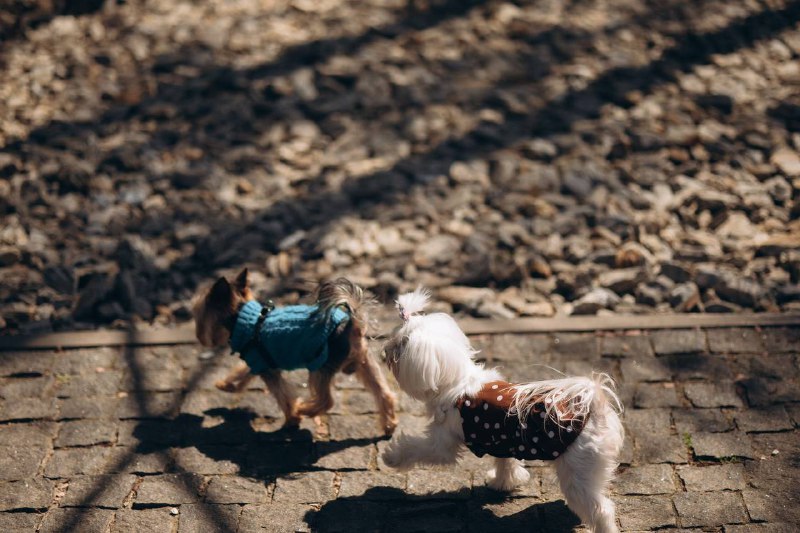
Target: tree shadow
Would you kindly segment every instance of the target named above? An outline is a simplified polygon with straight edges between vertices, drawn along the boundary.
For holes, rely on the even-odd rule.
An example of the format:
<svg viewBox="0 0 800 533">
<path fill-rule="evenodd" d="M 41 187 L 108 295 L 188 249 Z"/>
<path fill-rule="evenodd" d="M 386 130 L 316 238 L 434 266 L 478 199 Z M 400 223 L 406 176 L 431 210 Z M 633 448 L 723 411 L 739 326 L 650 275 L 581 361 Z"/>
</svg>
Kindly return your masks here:
<svg viewBox="0 0 800 533">
<path fill-rule="evenodd" d="M 457 531 L 484 532 L 493 531 L 533 531 L 539 533 L 550 533 L 570 531 L 580 523 L 562 501 L 542 502 L 531 499 L 513 499 L 492 491 L 477 491 L 468 500 L 461 499 L 458 493 L 438 492 L 425 497 L 414 497 L 399 489 L 387 487 L 371 487 L 359 496 L 339 498 L 323 504 L 319 510 L 307 511 L 305 521 L 313 530 L 321 533 L 340 532 L 380 532 L 401 531 L 414 532 Z"/>
<path fill-rule="evenodd" d="M 358 36 L 324 39 L 290 48 L 276 60 L 240 70 L 220 63 L 208 48 L 196 43 L 156 58 L 146 75 L 156 80 L 156 90 L 133 105 L 115 105 L 89 122 L 52 122 L 2 150 L 41 170 L 41 180 L 30 180 L 31 196 L 17 198 L 6 207 L 29 220 L 52 217 L 40 200 L 70 193 L 86 197 L 107 194 L 94 189 L 96 176 L 111 177 L 112 192 L 131 200 L 123 208 L 65 218 L 60 229 L 65 235 L 89 232 L 106 241 L 100 251 L 44 278 L 57 292 L 70 283 L 76 267 L 118 261 L 118 248 L 110 244 L 136 236 L 178 252 L 165 259 L 162 252 L 135 244 L 132 263 L 118 265 L 128 276 L 88 309 L 86 320 L 108 323 L 125 313 L 107 304 L 112 298 L 124 310 L 152 319 L 158 307 L 189 299 L 193 289 L 216 269 L 263 261 L 289 248 L 291 272 L 322 256 L 330 229 L 348 216 L 367 220 L 431 218 L 426 196 L 447 196 L 454 187 L 436 178 L 448 175 L 452 163 L 487 158 L 495 165 L 495 153 L 536 137 L 552 143 L 581 124 L 581 140 L 591 144 L 606 142 L 584 124 L 597 120 L 607 103 L 630 108 L 630 93 L 648 93 L 719 54 L 731 53 L 793 26 L 800 18 L 800 2 L 735 19 L 721 29 L 704 32 L 672 32 L 658 26 L 682 2 L 649 3 L 645 12 L 629 16 L 627 24 L 642 24 L 677 41 L 659 56 L 640 66 L 611 67 L 586 82 L 561 92 L 548 90 L 544 80 L 553 69 L 579 55 L 593 55 L 597 33 L 562 27 L 516 29 L 509 39 L 521 46 L 513 51 L 474 48 L 472 58 L 429 60 L 426 76 L 388 96 L 407 103 L 401 114 L 373 91 L 371 83 L 358 84 L 354 73 L 316 69 L 310 83 L 316 94 L 306 97 L 293 90 L 290 75 L 307 66 L 317 67 L 335 57 L 361 54 L 366 44 L 412 38 L 415 30 L 462 18 L 482 2 L 436 2 L 427 13 L 403 17 Z M 408 142 L 410 123 L 429 106 L 459 105 L 465 115 L 484 116 L 464 133 L 439 139 L 422 148 Z M 623 242 L 636 234 L 633 220 L 606 215 L 580 198 L 579 205 L 566 210 L 564 232 L 576 225 L 611 227 Z M 484 264 L 488 258 L 514 266 L 513 250 L 523 247 L 539 253 L 537 239 L 515 236 L 487 245 L 471 242 L 469 247 L 481 250 L 465 264 Z M 303 169 L 289 168 L 279 154 L 297 143 L 306 127 L 317 128 L 330 143 Z M 524 276 L 516 270 L 508 274 L 486 272 L 476 277 L 454 259 L 439 269 L 447 279 L 499 286 L 518 284 Z M 214 193 L 235 188 L 233 182 L 240 177 L 264 187 L 271 199 L 248 208 L 214 197 Z M 602 185 L 616 192 L 625 177 L 609 169 L 587 166 L 567 171 L 588 176 L 588 192 Z M 581 195 L 540 170 L 533 188 L 569 196 Z M 615 142 L 610 159 L 638 150 L 653 152 L 664 144 L 624 143 L 627 133 Z M 476 192 L 500 206 L 513 188 L 513 179 Z M 350 170 L 335 156 L 340 147 L 345 155 L 382 163 Z M 173 199 L 170 209 L 143 206 L 142 194 Z M 534 221 L 557 228 L 530 210 L 512 214 L 530 227 Z M 469 85 L 469 75 L 478 67 L 497 64 L 488 71 L 493 77 Z M 113 142 L 126 127 L 137 131 L 128 142 Z M 389 263 L 401 272 L 409 257 L 405 253 Z M 362 146 L 338 146 L 341 138 Z M 464 91 L 443 90 L 464 83 Z M 399 151 L 395 147 L 405 142 L 411 148 Z M 619 23 L 605 30 L 615 31 L 626 25 Z M 182 164 L 164 163 L 175 156 Z"/>
</svg>

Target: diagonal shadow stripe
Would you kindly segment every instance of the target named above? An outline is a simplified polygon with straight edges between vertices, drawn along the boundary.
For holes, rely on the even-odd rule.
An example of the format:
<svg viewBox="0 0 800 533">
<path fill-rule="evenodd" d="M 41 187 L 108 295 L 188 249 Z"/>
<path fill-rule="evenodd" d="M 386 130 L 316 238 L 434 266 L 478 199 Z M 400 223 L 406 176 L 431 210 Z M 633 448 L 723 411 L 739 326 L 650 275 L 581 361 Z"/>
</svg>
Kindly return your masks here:
<svg viewBox="0 0 800 533">
<path fill-rule="evenodd" d="M 125 362 L 133 380 L 133 392 L 138 411 L 142 414 L 143 418 L 149 418 L 153 415 L 149 410 L 145 396 L 146 392 L 142 386 L 145 381 L 145 372 L 137 360 L 136 354 L 137 346 L 142 344 L 137 337 L 135 329 L 131 325 L 128 329 L 128 342 L 123 348 Z M 170 407 L 169 412 L 177 410 L 180 406 L 186 394 L 193 391 L 206 372 L 208 367 L 204 368 L 201 366 L 189 379 L 183 390 L 183 396 Z M 80 533 L 81 512 L 76 512 L 59 527 L 58 531 L 62 533 Z M 75 507 L 84 507 L 111 488 L 108 484 L 98 483 Z M 122 472 L 134 461 L 136 447 L 131 447 L 130 451 L 125 454 L 112 466 L 111 470 L 115 472 Z M 220 513 L 216 513 L 209 507 L 202 505 L 198 507 L 211 523 L 222 524 L 227 524 L 227 516 Z M 199 485 L 192 484 L 182 478 L 177 478 L 183 480 L 184 485 L 182 488 L 195 494 L 199 492 Z M 156 452 L 163 457 L 169 459 L 165 451 Z M 186 472 L 176 463 L 176 467 L 182 472 Z M 235 524 L 228 528 L 232 531 L 235 529 Z"/>
</svg>

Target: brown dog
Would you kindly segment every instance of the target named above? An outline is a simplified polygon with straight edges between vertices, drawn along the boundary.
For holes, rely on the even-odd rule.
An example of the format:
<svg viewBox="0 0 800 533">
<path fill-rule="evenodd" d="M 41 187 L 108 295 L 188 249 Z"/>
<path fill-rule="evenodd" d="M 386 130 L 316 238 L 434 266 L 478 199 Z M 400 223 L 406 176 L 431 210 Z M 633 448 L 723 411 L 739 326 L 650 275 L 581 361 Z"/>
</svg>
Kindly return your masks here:
<svg viewBox="0 0 800 533">
<path fill-rule="evenodd" d="M 366 339 L 367 311 L 370 301 L 362 289 L 345 278 L 324 282 L 318 287 L 315 305 L 300 305 L 277 308 L 256 302 L 248 286 L 247 272 L 244 268 L 232 283 L 221 276 L 211 288 L 201 293 L 194 306 L 197 339 L 206 347 L 216 347 L 228 344 L 245 359 L 230 375 L 215 384 L 219 389 L 230 392 L 243 390 L 255 374 L 260 375 L 285 415 L 285 426 L 298 427 L 302 416 L 313 417 L 328 411 L 333 406 L 332 379 L 337 371 L 355 372 L 376 399 L 383 431 L 389 436 L 397 425 L 395 410 L 396 401 L 378 365 L 368 353 Z M 304 367 L 309 369 L 309 386 L 311 397 L 307 400 L 298 400 L 291 384 L 282 377 L 281 371 Z"/>
</svg>

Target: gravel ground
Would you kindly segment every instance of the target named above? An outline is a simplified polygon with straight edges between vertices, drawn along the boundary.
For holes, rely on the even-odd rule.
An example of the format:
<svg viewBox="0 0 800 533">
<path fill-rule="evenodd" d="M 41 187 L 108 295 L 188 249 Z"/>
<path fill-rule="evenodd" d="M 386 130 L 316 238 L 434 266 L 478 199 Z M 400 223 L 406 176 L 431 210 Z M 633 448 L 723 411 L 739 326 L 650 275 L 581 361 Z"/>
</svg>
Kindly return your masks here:
<svg viewBox="0 0 800 533">
<path fill-rule="evenodd" d="M 87 2 L 5 1 L 0 47 L 0 327 L 7 333 L 97 326 L 133 319 L 170 323 L 189 320 L 189 300 L 199 285 L 247 264 L 260 293 L 287 302 L 298 300 L 320 277 L 346 274 L 386 300 L 421 283 L 434 288 L 440 308 L 477 317 L 547 316 L 555 314 L 773 311 L 800 310 L 800 1 L 575 0 L 571 1 L 240 0 Z"/>
</svg>

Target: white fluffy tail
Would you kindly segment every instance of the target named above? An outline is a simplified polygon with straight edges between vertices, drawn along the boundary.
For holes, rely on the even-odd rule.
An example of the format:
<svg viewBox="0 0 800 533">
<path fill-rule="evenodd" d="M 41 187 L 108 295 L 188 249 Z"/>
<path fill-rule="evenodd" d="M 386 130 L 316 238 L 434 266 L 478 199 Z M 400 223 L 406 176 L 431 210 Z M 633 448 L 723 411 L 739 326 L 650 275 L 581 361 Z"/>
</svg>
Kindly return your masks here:
<svg viewBox="0 0 800 533">
<path fill-rule="evenodd" d="M 515 386 L 516 394 L 509 414 L 516 414 L 522 423 L 526 421 L 535 404 L 543 403 L 548 416 L 561 426 L 563 415 L 568 415 L 566 422 L 574 418 L 584 418 L 593 410 L 599 411 L 607 404 L 616 412 L 621 413 L 622 405 L 615 391 L 615 386 L 611 377 L 604 373 L 593 373 L 591 378 L 585 377 L 574 377 L 541 381 Z"/>
<path fill-rule="evenodd" d="M 404 322 L 408 321 L 410 317 L 423 311 L 428 304 L 430 299 L 430 291 L 419 286 L 414 292 L 404 294 L 399 296 L 396 302 L 396 306 L 400 315 Z"/>
</svg>

